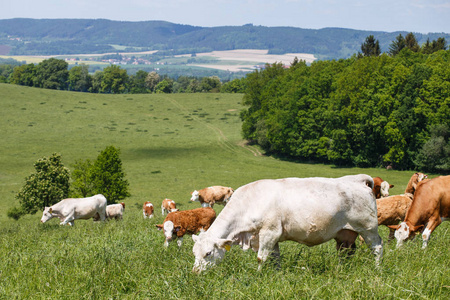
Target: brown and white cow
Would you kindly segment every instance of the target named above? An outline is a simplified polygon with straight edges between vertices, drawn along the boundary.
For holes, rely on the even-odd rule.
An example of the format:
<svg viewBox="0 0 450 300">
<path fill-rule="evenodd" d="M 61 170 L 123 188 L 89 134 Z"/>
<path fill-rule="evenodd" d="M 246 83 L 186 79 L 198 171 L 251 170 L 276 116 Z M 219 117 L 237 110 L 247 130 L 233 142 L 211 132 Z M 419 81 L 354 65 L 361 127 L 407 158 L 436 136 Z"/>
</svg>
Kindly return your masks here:
<svg viewBox="0 0 450 300">
<path fill-rule="evenodd" d="M 106 209 L 106 218 L 109 219 L 122 219 L 123 217 L 123 213 L 125 208 L 125 204 L 126 203 L 122 202 L 119 204 L 112 204 L 107 206 Z"/>
<path fill-rule="evenodd" d="M 397 247 L 401 246 L 405 240 L 413 238 L 416 232 L 424 231 L 422 233 L 423 244 L 422 248 L 426 248 L 431 234 L 438 225 L 443 221 L 450 219 L 450 175 L 448 176 L 441 176 L 422 182 L 418 184 L 410 207 L 406 214 L 404 222 L 397 226 L 388 226 L 391 228 L 396 229 L 395 233 L 395 237 L 397 240 Z"/>
<path fill-rule="evenodd" d="M 94 220 L 100 220 L 104 221 L 106 217 L 106 212 L 107 200 L 103 195 L 99 194 L 94 196 L 85 198 L 74 198 L 64 199 L 57 203 L 49 207 L 45 207 L 41 221 L 42 224 L 55 217 L 59 218 L 61 222 L 60 225 L 64 225 L 68 224 L 72 226 L 74 225 L 74 220 L 79 219 L 87 219 L 94 218 Z"/>
<path fill-rule="evenodd" d="M 178 210 L 176 207 L 176 203 L 173 200 L 169 199 L 165 198 L 167 199 L 164 199 L 161 206 L 162 214 L 163 215 L 164 215 L 166 211 L 167 213 L 179 211 Z"/>
<path fill-rule="evenodd" d="M 153 215 L 154 209 L 153 205 L 150 201 L 146 201 L 143 205 L 143 214 L 144 218 L 153 218 L 154 214 Z"/>
<path fill-rule="evenodd" d="M 234 191 L 231 187 L 217 186 L 213 186 L 198 190 L 200 191 L 194 190 L 192 194 L 190 201 L 199 201 L 203 207 L 213 207 L 215 203 L 225 205 L 231 197 Z"/>
<path fill-rule="evenodd" d="M 404 220 L 406 213 L 410 206 L 412 202 L 416 187 L 421 182 L 425 179 L 427 179 L 427 175 L 422 173 L 414 173 L 411 177 L 409 181 L 405 190 L 405 194 L 391 196 L 377 199 L 377 209 L 378 225 L 396 225 L 400 222 Z M 393 239 L 395 230 L 389 227 L 390 231 L 388 239 L 389 240 Z"/>
<path fill-rule="evenodd" d="M 174 237 L 178 238 L 177 243 L 179 247 L 181 246 L 184 234 L 195 234 L 202 230 L 206 232 L 216 218 L 216 214 L 214 210 L 209 207 L 182 211 L 170 212 L 166 217 L 163 224 L 157 224 L 156 227 L 160 230 L 164 230 L 165 238 L 164 246 L 167 247 L 169 243 Z"/>
<path fill-rule="evenodd" d="M 388 183 L 388 182 L 379 177 L 374 177 L 373 179 L 374 183 L 373 192 L 377 200 L 378 199 L 382 197 L 388 197 L 389 195 L 389 189 L 394 187 L 395 186 Z"/>
</svg>

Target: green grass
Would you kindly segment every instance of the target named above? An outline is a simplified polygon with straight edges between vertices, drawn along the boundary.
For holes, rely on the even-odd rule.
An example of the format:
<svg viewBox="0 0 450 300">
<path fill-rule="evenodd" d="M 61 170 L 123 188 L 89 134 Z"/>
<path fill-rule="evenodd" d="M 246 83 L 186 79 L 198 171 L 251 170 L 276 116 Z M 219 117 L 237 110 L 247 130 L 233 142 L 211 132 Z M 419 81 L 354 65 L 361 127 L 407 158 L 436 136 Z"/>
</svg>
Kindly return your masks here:
<svg viewBox="0 0 450 300">
<path fill-rule="evenodd" d="M 163 221 L 159 207 L 164 197 L 174 199 L 181 210 L 199 207 L 198 203 L 188 203 L 192 190 L 212 185 L 227 185 L 235 188 L 255 180 L 266 178 L 325 176 L 332 177 L 362 173 L 381 177 L 395 185 L 391 194 L 402 194 L 413 171 L 388 171 L 381 169 L 338 168 L 317 164 L 302 164 L 278 160 L 258 154 L 261 149 L 246 146 L 241 139 L 239 114 L 242 95 L 214 94 L 136 95 L 101 95 L 53 91 L 0 84 L 1 105 L 0 132 L 0 204 L 0 299 L 243 299 L 300 299 L 325 298 L 448 299 L 450 295 L 449 222 L 441 224 L 433 234 L 427 250 L 422 250 L 420 238 L 408 243 L 401 249 L 395 249 L 395 244 L 385 244 L 382 268 L 375 269 L 373 255 L 362 245 L 349 260 L 337 257 L 334 241 L 310 248 L 296 243 L 286 242 L 281 244 L 282 265 L 279 271 L 266 264 L 261 272 L 257 271 L 256 253 L 234 247 L 217 267 L 199 276 L 191 273 L 193 263 L 192 240 L 187 236 L 179 250 L 174 242 L 168 249 L 163 249 L 163 235 L 153 226 Z M 44 224 L 38 223 L 42 214 L 28 215 L 18 221 L 6 218 L 6 211 L 16 204 L 14 196 L 24 183 L 24 178 L 34 171 L 33 162 L 54 152 L 60 153 L 65 165 L 71 170 L 76 159 L 93 159 L 109 144 L 120 148 L 123 167 L 130 184 L 131 197 L 125 199 L 126 207 L 124 220 L 99 223 L 88 221 L 75 221 L 75 227 L 60 227 L 56 219 Z M 156 208 L 156 218 L 143 220 L 141 209 L 144 201 L 152 201 Z M 384 226 L 379 232 L 386 240 L 388 231 Z M 219 213 L 222 206 L 215 206 Z"/>
</svg>

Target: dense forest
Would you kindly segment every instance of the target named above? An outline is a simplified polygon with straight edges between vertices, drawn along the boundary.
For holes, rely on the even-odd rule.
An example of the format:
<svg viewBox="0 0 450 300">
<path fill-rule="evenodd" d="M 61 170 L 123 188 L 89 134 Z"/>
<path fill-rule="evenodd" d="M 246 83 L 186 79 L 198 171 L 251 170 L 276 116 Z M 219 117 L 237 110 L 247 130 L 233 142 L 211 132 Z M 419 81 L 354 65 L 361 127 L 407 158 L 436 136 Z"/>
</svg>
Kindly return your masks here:
<svg viewBox="0 0 450 300">
<path fill-rule="evenodd" d="M 275 27 L 255 26 L 248 24 L 240 26 L 202 27 L 183 25 L 160 21 L 125 22 L 100 19 L 7 19 L 0 21 L 0 54 L 17 55 L 50 55 L 92 53 L 102 53 L 124 51 L 171 50 L 174 54 L 207 52 L 215 50 L 254 49 L 268 49 L 271 54 L 296 53 L 310 53 L 321 59 L 335 59 L 348 58 L 358 51 L 362 40 L 369 35 L 375 35 L 379 41 L 382 53 L 388 51 L 389 44 L 400 33 L 406 36 L 407 32 L 395 32 L 391 33 L 366 31 L 338 28 L 306 29 L 291 27 Z M 425 43 L 428 39 L 433 40 L 442 37 L 450 41 L 450 34 L 442 33 L 432 33 L 426 34 L 414 33 L 420 44 Z M 121 45 L 121 50 L 116 49 L 113 45 Z"/>
<path fill-rule="evenodd" d="M 450 166 L 450 51 L 441 50 L 428 54 L 405 47 L 395 55 L 358 55 L 346 60 L 316 61 L 309 66 L 302 62 L 296 62 L 287 70 L 279 64 L 274 64 L 262 71 L 256 71 L 248 75 L 246 81 L 247 88 L 243 103 L 248 107 L 241 113 L 244 137 L 260 145 L 269 153 L 303 161 L 331 163 L 342 166 L 356 166 L 363 167 L 376 166 L 391 167 L 395 169 L 420 169 L 426 171 L 449 173 Z"/>
</svg>

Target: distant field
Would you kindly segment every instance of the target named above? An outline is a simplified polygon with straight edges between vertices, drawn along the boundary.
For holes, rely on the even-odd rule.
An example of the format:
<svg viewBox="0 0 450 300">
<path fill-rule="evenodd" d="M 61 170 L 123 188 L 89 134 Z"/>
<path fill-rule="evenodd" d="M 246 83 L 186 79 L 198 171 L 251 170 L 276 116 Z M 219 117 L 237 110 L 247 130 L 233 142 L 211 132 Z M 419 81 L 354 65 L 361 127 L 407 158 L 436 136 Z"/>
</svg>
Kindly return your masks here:
<svg viewBox="0 0 450 300">
<path fill-rule="evenodd" d="M 194 63 L 186 66 L 192 66 L 216 69 L 221 70 L 227 70 L 231 72 L 246 71 L 250 71 L 254 69 L 255 65 L 259 65 L 267 63 L 271 64 L 277 62 L 289 65 L 296 57 L 300 60 L 304 60 L 308 63 L 312 62 L 316 59 L 313 54 L 297 53 L 290 53 L 282 55 L 272 55 L 268 54 L 268 50 L 263 50 L 250 49 L 246 50 L 215 51 L 206 53 L 196 53 L 197 57 L 209 58 L 214 61 L 209 63 Z M 114 53 L 106 53 L 104 54 L 89 54 L 69 55 L 47 56 L 9 56 L 1 55 L 0 58 L 11 58 L 28 63 L 38 63 L 51 57 L 55 57 L 61 59 L 70 59 L 66 61 L 71 65 L 75 64 L 104 65 L 109 65 L 109 63 L 98 62 L 88 59 Z M 169 61 L 173 64 L 182 63 L 192 55 L 179 55 L 174 58 L 161 60 L 161 62 Z M 129 56 L 136 56 L 155 53 L 157 51 L 147 51 L 145 52 L 140 52 L 120 53 Z M 79 58 L 79 61 L 73 61 L 69 58 Z"/>
<path fill-rule="evenodd" d="M 236 188 L 252 181 L 267 178 L 324 176 L 331 177 L 362 173 L 381 177 L 395 185 L 391 194 L 402 194 L 413 171 L 389 171 L 382 169 L 337 168 L 329 165 L 305 164 L 283 161 L 262 155 L 258 147 L 248 146 L 241 138 L 239 113 L 242 108 L 242 94 L 177 94 L 113 95 L 64 92 L 0 84 L 1 101 L 0 136 L 0 253 L 0 299 L 240 299 L 419 299 L 450 299 L 450 256 L 450 221 L 440 225 L 433 234 L 427 251 L 422 250 L 419 238 L 398 250 L 394 244 L 385 243 L 385 254 L 381 269 L 375 268 L 373 256 L 364 245 L 359 247 L 354 257 L 343 259 L 336 255 L 334 240 L 313 248 L 290 242 L 281 243 L 282 269 L 277 271 L 268 262 L 261 273 L 257 271 L 256 253 L 233 247 L 223 262 L 214 269 L 199 276 L 191 272 L 193 263 L 192 240 L 186 237 L 180 250 L 174 242 L 167 250 L 162 247 L 164 238 L 154 225 L 164 221 L 159 208 L 164 197 L 174 199 L 182 210 L 199 207 L 198 203 L 189 202 L 192 190 L 214 185 L 224 185 Z M 59 152 L 65 165 L 72 171 L 75 160 L 94 159 L 108 144 L 120 148 L 123 167 L 130 184 L 131 197 L 125 199 L 126 207 L 124 221 L 99 223 L 76 221 L 74 227 L 60 227 L 56 219 L 40 225 L 41 213 L 26 216 L 18 221 L 6 218 L 6 211 L 16 204 L 14 196 L 32 172 L 35 160 Z M 147 220 L 142 219 L 142 204 L 149 199 L 156 207 L 155 219 Z M 378 230 L 386 242 L 387 231 L 385 227 Z M 213 208 L 220 214 L 222 207 L 217 205 Z"/>
</svg>

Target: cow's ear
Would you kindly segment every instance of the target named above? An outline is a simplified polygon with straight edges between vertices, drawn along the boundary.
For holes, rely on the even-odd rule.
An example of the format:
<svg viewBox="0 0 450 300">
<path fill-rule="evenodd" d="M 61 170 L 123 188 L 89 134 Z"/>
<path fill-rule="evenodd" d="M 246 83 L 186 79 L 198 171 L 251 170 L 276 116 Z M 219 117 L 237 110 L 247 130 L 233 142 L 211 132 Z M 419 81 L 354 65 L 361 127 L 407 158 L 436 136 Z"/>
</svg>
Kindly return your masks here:
<svg viewBox="0 0 450 300">
<path fill-rule="evenodd" d="M 400 226 L 401 225 L 387 225 L 387 227 L 389 227 L 391 229 L 397 230 Z"/>
<path fill-rule="evenodd" d="M 194 234 L 193 236 L 192 234 L 192 238 L 195 244 L 199 239 L 199 237 L 198 236 Z"/>
<path fill-rule="evenodd" d="M 163 226 L 162 224 L 158 224 L 154 225 L 159 229 L 157 230 L 162 230 Z"/>
<path fill-rule="evenodd" d="M 218 248 L 222 248 L 229 249 L 230 245 L 231 247 L 232 241 L 233 240 L 227 239 L 220 239 L 215 243 Z"/>
<path fill-rule="evenodd" d="M 51 212 L 53 211 L 51 207 L 49 209 L 49 213 L 53 213 Z"/>
<path fill-rule="evenodd" d="M 395 186 L 391 184 L 390 183 L 390 188 L 393 188 Z"/>
</svg>

